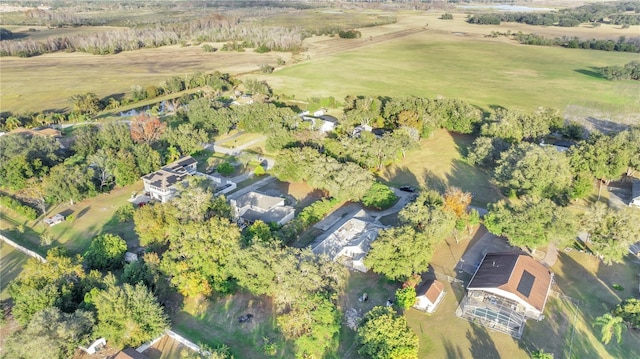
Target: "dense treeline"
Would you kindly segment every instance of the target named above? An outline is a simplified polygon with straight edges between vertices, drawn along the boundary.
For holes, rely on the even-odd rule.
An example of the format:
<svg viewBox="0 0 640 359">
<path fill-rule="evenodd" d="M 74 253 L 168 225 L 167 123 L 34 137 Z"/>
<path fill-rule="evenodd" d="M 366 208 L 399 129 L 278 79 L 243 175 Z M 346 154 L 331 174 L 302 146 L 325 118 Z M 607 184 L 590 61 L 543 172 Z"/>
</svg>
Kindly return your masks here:
<svg viewBox="0 0 640 359">
<path fill-rule="evenodd" d="M 201 42 L 239 41 L 244 43 L 245 47 L 256 47 L 265 46 L 271 50 L 288 51 L 298 50 L 302 42 L 301 32 L 286 28 L 274 26 L 270 27 L 248 22 L 242 22 L 238 17 L 226 17 L 219 15 L 214 15 L 209 17 L 192 21 L 187 23 L 175 23 L 144 28 L 130 28 L 61 37 L 51 37 L 44 41 L 24 40 L 8 40 L 0 42 L 0 56 L 12 56 L 29 57 L 51 52 L 64 51 L 71 52 L 78 51 L 96 54 L 113 54 L 125 51 L 157 47 L 190 40 Z"/>
<path fill-rule="evenodd" d="M 628 63 L 623 66 L 610 66 L 601 68 L 600 71 L 603 76 L 609 80 L 640 80 L 640 62 L 636 61 L 631 61 L 633 62 Z"/>
<path fill-rule="evenodd" d="M 544 13 L 529 13 L 508 12 L 477 14 L 470 16 L 467 22 L 474 24 L 487 24 L 498 25 L 502 22 L 514 22 L 523 23 L 531 25 L 573 27 L 577 26 L 582 23 L 610 23 L 620 25 L 636 25 L 640 24 L 640 2 L 629 2 L 601 3 L 589 4 L 575 8 L 562 9 L 556 12 Z M 629 10 L 635 12 L 634 14 L 628 14 Z"/>
<path fill-rule="evenodd" d="M 607 40 L 597 39 L 581 39 L 577 37 L 568 37 L 566 36 L 554 38 L 549 38 L 535 34 L 526 34 L 520 32 L 510 34 L 511 37 L 522 44 L 542 46 L 560 46 L 568 48 L 590 49 L 595 50 L 610 51 L 629 52 L 640 53 L 640 37 L 627 38 L 622 36 L 616 41 L 608 39 Z M 498 36 L 498 34 L 494 34 L 490 36 Z M 502 35 L 509 36 L 508 33 Z"/>
</svg>

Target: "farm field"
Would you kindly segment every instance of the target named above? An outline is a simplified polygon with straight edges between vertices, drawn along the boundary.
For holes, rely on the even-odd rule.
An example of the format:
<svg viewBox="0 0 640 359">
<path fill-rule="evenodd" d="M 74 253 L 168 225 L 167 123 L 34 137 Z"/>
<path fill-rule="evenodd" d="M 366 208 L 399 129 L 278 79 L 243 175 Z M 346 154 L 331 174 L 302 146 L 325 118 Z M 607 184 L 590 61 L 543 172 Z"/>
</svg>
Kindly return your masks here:
<svg viewBox="0 0 640 359">
<path fill-rule="evenodd" d="M 493 106 L 516 107 L 532 110 L 540 106 L 557 108 L 562 111 L 570 105 L 596 109 L 614 114 L 637 114 L 640 110 L 637 99 L 640 94 L 640 86 L 632 81 L 613 82 L 604 79 L 595 71 L 597 67 L 625 64 L 638 58 L 637 54 L 615 53 L 522 45 L 511 43 L 504 39 L 487 39 L 483 37 L 446 33 L 429 29 L 407 34 L 395 39 L 346 51 L 349 43 L 362 43 L 367 41 L 364 31 L 362 39 L 348 39 L 328 38 L 322 46 L 330 53 L 332 46 L 345 46 L 344 51 L 328 56 L 310 56 L 310 60 L 277 70 L 273 74 L 258 76 L 269 82 L 277 93 L 294 94 L 298 100 L 313 97 L 333 96 L 339 99 L 349 94 L 380 96 L 404 96 L 461 98 L 486 110 Z"/>
<path fill-rule="evenodd" d="M 134 86 L 158 85 L 171 76 L 214 71 L 237 73 L 256 71 L 262 63 L 275 64 L 278 57 L 288 60 L 289 53 L 274 53 L 258 54 L 249 50 L 243 53 L 235 52 L 224 52 L 206 53 L 199 47 L 182 47 L 176 45 L 158 48 L 124 52 L 114 55 L 93 55 L 85 53 L 54 53 L 28 58 L 2 57 L 2 89 L 0 99 L 4 111 L 20 112 L 64 109 L 69 106 L 68 98 L 75 94 L 86 92 L 94 92 L 100 97 L 128 92 Z M 220 48 L 222 44 L 212 43 L 212 46 Z"/>
</svg>

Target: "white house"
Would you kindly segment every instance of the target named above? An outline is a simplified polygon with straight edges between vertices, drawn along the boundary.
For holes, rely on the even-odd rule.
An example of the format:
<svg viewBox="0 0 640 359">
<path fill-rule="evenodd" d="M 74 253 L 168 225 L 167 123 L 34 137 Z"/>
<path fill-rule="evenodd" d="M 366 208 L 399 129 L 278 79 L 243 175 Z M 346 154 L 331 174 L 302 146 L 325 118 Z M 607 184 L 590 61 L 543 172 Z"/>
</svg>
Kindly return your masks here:
<svg viewBox="0 0 640 359">
<path fill-rule="evenodd" d="M 368 271 L 363 262 L 370 248 L 370 246 L 377 236 L 380 229 L 385 227 L 370 221 L 364 216 L 365 212 L 361 210 L 354 217 L 350 219 L 327 237 L 311 244 L 311 248 L 315 255 L 326 255 L 335 261 L 338 260 L 349 267 L 362 272 Z"/>
<path fill-rule="evenodd" d="M 519 339 L 523 332 L 525 321 L 529 319 L 542 320 L 544 308 L 553 282 L 553 274 L 543 265 L 528 255 L 519 253 L 487 253 L 467 287 L 467 293 L 456 312 L 458 316 L 512 336 Z"/>
<path fill-rule="evenodd" d="M 163 167 L 159 170 L 142 177 L 144 184 L 144 190 L 151 197 L 164 203 L 176 196 L 178 191 L 175 185 L 187 177 L 196 173 L 197 161 L 190 156 L 186 156 L 174 162 Z"/>
<path fill-rule="evenodd" d="M 424 282 L 416 288 L 416 302 L 413 307 L 417 309 L 428 313 L 432 313 L 436 310 L 438 306 L 442 301 L 446 293 L 444 290 L 444 284 L 436 280 L 430 280 Z"/>
<path fill-rule="evenodd" d="M 281 226 L 294 218 L 295 210 L 293 207 L 284 205 L 284 198 L 272 196 L 256 192 L 251 191 L 235 199 L 231 199 L 230 202 L 235 212 L 235 216 L 236 220 L 243 220 L 251 223 L 260 220 L 266 223 L 276 223 Z"/>
</svg>

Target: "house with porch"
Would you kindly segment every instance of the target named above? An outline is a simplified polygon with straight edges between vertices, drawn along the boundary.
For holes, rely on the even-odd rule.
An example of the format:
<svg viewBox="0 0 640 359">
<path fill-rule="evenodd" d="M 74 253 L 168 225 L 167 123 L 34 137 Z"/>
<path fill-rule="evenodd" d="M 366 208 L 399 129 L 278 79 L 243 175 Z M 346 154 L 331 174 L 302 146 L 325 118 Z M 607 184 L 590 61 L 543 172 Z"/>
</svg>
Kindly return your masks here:
<svg viewBox="0 0 640 359">
<path fill-rule="evenodd" d="M 174 162 L 163 167 L 159 170 L 142 177 L 144 184 L 144 191 L 152 198 L 160 201 L 164 203 L 177 195 L 178 191 L 175 185 L 183 180 L 188 176 L 196 174 L 197 161 L 190 156 L 186 156 Z"/>
<path fill-rule="evenodd" d="M 276 223 L 279 225 L 283 225 L 293 219 L 296 211 L 293 207 L 285 205 L 285 198 L 273 196 L 251 191 L 235 199 L 231 199 L 230 203 L 234 209 L 236 221 L 252 223 L 258 220 L 268 223 Z"/>
<path fill-rule="evenodd" d="M 543 313 L 553 281 L 553 274 L 543 265 L 528 255 L 521 253 L 487 253 L 484 257 L 467 287 L 467 292 L 456 312 L 457 316 L 510 335 L 517 339 L 521 338 L 526 320 L 531 319 L 540 320 L 544 319 Z"/>
<path fill-rule="evenodd" d="M 372 242 L 377 238 L 379 230 L 386 227 L 370 219 L 362 209 L 343 224 L 336 230 L 324 238 L 320 238 L 310 245 L 314 254 L 319 255 L 326 255 L 334 261 L 339 261 L 348 267 L 363 272 L 368 271 L 363 261 L 369 250 Z"/>
</svg>

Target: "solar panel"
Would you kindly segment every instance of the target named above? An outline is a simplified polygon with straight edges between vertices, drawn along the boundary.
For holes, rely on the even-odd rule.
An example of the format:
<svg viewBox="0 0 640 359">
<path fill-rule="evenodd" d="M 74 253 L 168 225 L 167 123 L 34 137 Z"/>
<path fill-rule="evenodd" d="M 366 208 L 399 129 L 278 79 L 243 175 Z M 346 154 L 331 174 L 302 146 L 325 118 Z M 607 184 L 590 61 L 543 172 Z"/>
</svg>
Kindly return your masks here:
<svg viewBox="0 0 640 359">
<path fill-rule="evenodd" d="M 526 297 L 529 297 L 535 278 L 532 274 L 524 270 L 521 278 L 517 287 L 517 291 Z"/>
</svg>

